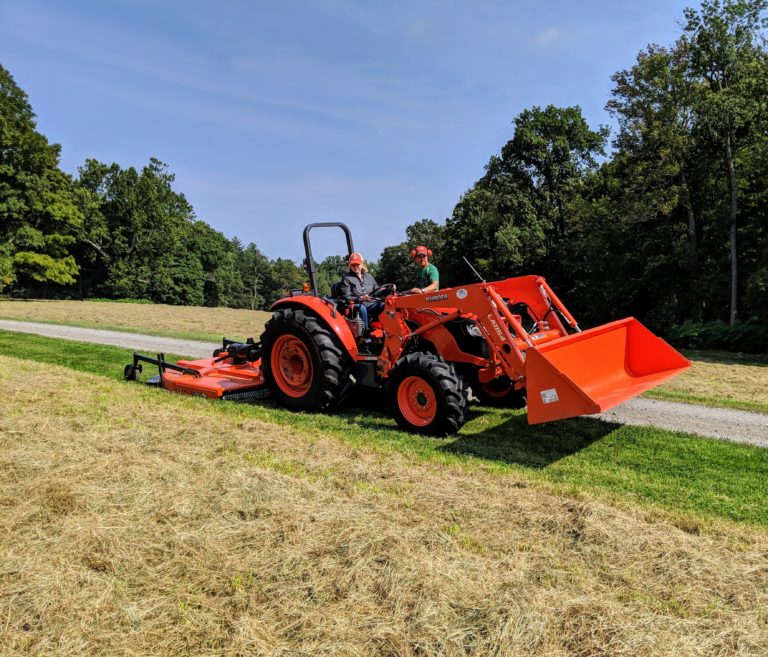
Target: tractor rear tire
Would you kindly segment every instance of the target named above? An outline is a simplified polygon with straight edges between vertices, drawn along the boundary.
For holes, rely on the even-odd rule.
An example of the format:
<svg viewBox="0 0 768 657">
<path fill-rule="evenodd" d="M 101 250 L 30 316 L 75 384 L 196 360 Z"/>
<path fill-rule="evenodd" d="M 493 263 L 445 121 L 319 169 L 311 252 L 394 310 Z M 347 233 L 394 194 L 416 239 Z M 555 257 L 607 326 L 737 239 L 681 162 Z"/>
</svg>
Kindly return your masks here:
<svg viewBox="0 0 768 657">
<path fill-rule="evenodd" d="M 507 376 L 503 376 L 486 383 L 480 383 L 476 378 L 471 385 L 474 396 L 478 398 L 483 405 L 503 408 L 518 409 L 525 408 L 527 404 L 527 397 L 525 389 L 516 390 L 512 385 L 510 380 Z"/>
<path fill-rule="evenodd" d="M 391 371 L 387 384 L 388 400 L 390 411 L 399 426 L 406 431 L 436 436 L 445 436 L 457 433 L 464 424 L 467 401 L 467 395 L 461 377 L 457 375 L 453 365 L 446 362 L 439 356 L 424 352 L 416 352 L 399 359 Z"/>
<path fill-rule="evenodd" d="M 334 340 L 329 330 L 315 317 L 300 309 L 284 308 L 277 311 L 267 323 L 261 337 L 262 351 L 262 370 L 273 399 L 291 410 L 324 411 L 340 404 L 351 387 L 349 360 Z"/>
</svg>

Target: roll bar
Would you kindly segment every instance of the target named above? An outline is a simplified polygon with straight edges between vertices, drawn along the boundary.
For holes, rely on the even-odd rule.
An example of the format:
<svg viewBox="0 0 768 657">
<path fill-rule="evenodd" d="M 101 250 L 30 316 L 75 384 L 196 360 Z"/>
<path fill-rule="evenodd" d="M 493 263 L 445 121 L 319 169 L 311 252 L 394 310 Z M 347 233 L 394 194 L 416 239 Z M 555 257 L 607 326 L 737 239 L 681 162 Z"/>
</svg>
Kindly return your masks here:
<svg viewBox="0 0 768 657">
<path fill-rule="evenodd" d="M 346 239 L 349 256 L 354 252 L 354 249 L 351 232 L 346 224 L 338 222 L 322 222 L 308 224 L 303 231 L 303 239 L 305 251 L 305 255 L 304 266 L 307 272 L 312 294 L 319 297 L 316 272 L 317 273 L 316 264 L 312 256 L 309 235 L 312 228 L 320 228 L 337 227 L 343 230 Z"/>
</svg>

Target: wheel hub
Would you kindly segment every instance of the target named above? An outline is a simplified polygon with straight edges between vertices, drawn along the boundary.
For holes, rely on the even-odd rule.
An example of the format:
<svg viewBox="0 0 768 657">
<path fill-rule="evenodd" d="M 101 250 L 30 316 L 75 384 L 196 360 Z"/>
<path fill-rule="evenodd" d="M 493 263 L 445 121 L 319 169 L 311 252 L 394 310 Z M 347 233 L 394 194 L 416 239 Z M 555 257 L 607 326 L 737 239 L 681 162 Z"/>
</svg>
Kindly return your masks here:
<svg viewBox="0 0 768 657">
<path fill-rule="evenodd" d="M 411 376 L 404 379 L 400 384 L 397 391 L 397 397 L 398 405 L 403 416 L 412 426 L 426 427 L 435 420 L 437 413 L 437 401 L 434 391 L 427 381 L 417 376 Z"/>
<path fill-rule="evenodd" d="M 301 397 L 309 390 L 313 377 L 312 363 L 309 352 L 304 342 L 294 335 L 283 335 L 278 338 L 273 348 L 271 360 L 272 370 L 275 381 L 282 391 L 293 397 Z"/>
</svg>

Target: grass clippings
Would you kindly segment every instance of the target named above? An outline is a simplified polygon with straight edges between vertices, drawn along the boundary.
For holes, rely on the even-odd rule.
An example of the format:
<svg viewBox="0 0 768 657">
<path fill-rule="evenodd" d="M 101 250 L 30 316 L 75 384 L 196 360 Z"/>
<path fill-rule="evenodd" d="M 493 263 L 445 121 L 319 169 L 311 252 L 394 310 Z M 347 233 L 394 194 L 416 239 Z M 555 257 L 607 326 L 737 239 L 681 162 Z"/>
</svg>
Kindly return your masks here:
<svg viewBox="0 0 768 657">
<path fill-rule="evenodd" d="M 766 655 L 768 644 L 768 531 L 724 522 L 688 528 L 646 509 L 616 508 L 597 499 L 554 494 L 521 474 L 500 475 L 458 468 L 349 444 L 318 432 L 311 434 L 226 412 L 204 400 L 176 397 L 91 375 L 3 356 L 0 360 L 0 626 L 0 652 L 5 655 L 383 655 L 517 655 L 550 656 Z"/>
<path fill-rule="evenodd" d="M 333 436 L 353 448 L 372 448 L 384 453 L 396 451 L 424 461 L 501 474 L 522 473 L 526 478 L 549 484 L 553 490 L 599 496 L 616 503 L 656 506 L 684 514 L 688 526 L 694 513 L 704 522 L 713 517 L 768 526 L 768 450 L 648 427 L 620 425 L 591 418 L 576 418 L 529 427 L 524 412 L 471 405 L 468 421 L 459 434 L 441 440 L 400 432 L 384 406 L 383 394 L 354 395 L 343 407 L 328 414 L 308 414 L 291 412 L 267 401 L 253 404 L 210 403 L 210 411 L 233 418 L 262 420 L 311 435 Z M 120 348 L 0 331 L 0 353 L 122 380 L 123 368 L 131 359 L 131 352 Z M 145 379 L 153 373 L 153 367 L 146 365 Z M 160 398 L 169 399 L 169 393 L 155 391 Z"/>
<path fill-rule="evenodd" d="M 742 360 L 736 354 L 724 355 L 717 358 L 710 358 L 706 353 L 698 352 L 688 356 L 693 361 L 693 367 L 648 393 L 647 396 L 663 399 L 768 413 L 768 363 L 757 360 Z"/>
</svg>

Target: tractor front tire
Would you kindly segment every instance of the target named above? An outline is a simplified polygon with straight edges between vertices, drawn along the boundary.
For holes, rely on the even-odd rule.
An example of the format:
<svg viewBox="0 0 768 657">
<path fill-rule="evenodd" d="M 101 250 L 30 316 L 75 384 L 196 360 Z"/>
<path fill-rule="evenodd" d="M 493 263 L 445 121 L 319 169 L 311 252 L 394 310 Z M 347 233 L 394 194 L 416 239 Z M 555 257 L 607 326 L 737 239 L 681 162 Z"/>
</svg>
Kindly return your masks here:
<svg viewBox="0 0 768 657">
<path fill-rule="evenodd" d="M 268 321 L 261 337 L 262 351 L 262 370 L 273 399 L 291 410 L 324 411 L 341 403 L 351 387 L 350 370 L 346 356 L 331 336 L 330 331 L 313 316 L 300 309 L 284 308 L 274 313 L 273 318 Z"/>
<path fill-rule="evenodd" d="M 454 435 L 464 425 L 467 402 L 467 395 L 461 378 L 457 374 L 452 364 L 446 362 L 439 356 L 424 352 L 415 352 L 407 355 L 399 360 L 392 369 L 387 384 L 388 400 L 390 411 L 401 428 L 410 432 L 438 436 Z"/>
</svg>

